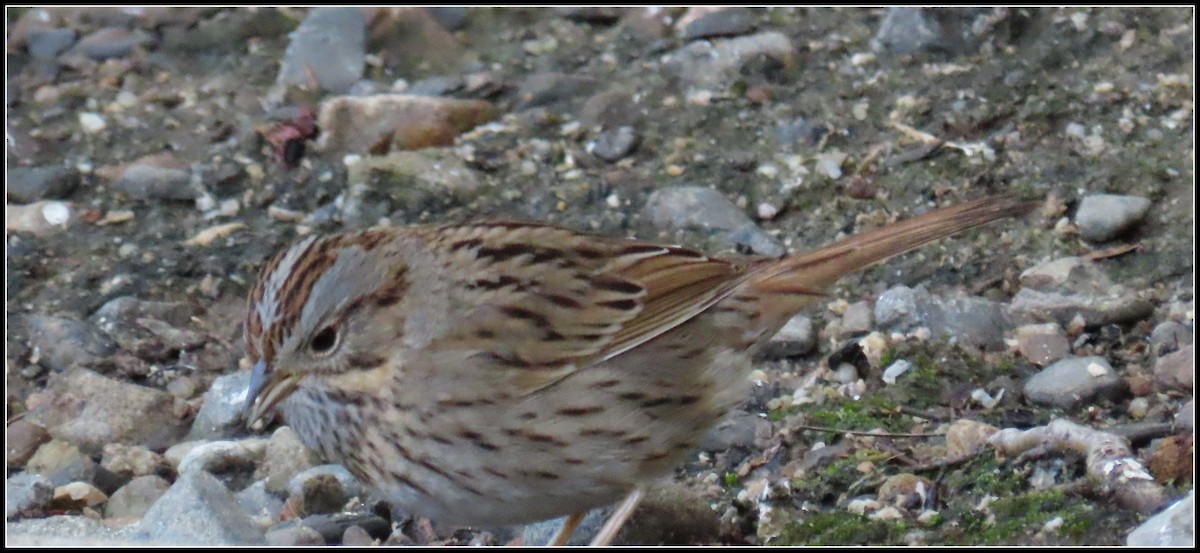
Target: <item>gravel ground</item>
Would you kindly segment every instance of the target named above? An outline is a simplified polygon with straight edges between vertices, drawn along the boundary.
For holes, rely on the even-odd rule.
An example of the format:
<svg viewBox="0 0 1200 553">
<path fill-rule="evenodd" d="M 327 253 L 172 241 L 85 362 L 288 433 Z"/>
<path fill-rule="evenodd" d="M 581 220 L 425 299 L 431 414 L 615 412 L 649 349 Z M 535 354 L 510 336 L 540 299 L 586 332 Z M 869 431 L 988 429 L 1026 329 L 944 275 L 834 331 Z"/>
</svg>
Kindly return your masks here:
<svg viewBox="0 0 1200 553">
<path fill-rule="evenodd" d="M 826 301 L 793 320 L 756 364 L 754 392 L 641 507 L 617 543 L 750 544 L 1121 544 L 1143 522 L 1142 534 L 1188 543 L 1193 465 L 1194 205 L 1194 13 L 1191 9 L 439 8 L 154 8 L 8 8 L 6 207 L 6 503 L 8 544 L 541 544 L 556 523 L 488 529 L 444 527 L 391 508 L 337 466 L 322 465 L 287 428 L 244 429 L 237 414 L 247 383 L 240 329 L 245 297 L 264 259 L 301 235 L 373 226 L 494 218 L 535 220 L 602 234 L 677 243 L 721 255 L 795 252 L 956 201 L 1002 192 L 1043 202 L 1035 214 L 972 231 L 842 279 Z M 1070 442 L 1036 456 L 991 453 L 996 429 L 1042 429 L 1058 418 L 1119 436 L 1152 478 L 1141 503 L 1088 477 L 1087 445 Z M 1171 516 L 1149 517 L 1184 495 Z"/>
</svg>

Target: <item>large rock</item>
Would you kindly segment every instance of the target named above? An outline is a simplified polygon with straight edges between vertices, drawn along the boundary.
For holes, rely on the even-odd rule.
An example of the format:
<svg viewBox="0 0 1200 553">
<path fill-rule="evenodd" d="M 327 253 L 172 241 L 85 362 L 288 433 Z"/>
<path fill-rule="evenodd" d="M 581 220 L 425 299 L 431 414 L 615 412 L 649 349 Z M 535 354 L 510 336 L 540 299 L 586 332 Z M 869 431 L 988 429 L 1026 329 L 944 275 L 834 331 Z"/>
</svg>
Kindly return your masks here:
<svg viewBox="0 0 1200 553">
<path fill-rule="evenodd" d="M 183 473 L 170 489 L 152 505 L 138 525 L 138 535 L 157 542 L 184 545 L 252 545 L 264 542 L 264 533 L 240 506 L 234 497 L 217 478 L 203 471 Z"/>
<path fill-rule="evenodd" d="M 76 369 L 67 373 L 51 375 L 46 390 L 32 394 L 26 402 L 30 410 L 27 415 L 30 420 L 46 428 L 52 437 L 72 443 L 88 455 L 99 456 L 107 443 L 143 445 L 151 449 L 161 449 L 179 441 L 187 430 L 187 422 L 175 414 L 175 398 L 166 392 L 108 378 L 90 370 Z"/>
</svg>

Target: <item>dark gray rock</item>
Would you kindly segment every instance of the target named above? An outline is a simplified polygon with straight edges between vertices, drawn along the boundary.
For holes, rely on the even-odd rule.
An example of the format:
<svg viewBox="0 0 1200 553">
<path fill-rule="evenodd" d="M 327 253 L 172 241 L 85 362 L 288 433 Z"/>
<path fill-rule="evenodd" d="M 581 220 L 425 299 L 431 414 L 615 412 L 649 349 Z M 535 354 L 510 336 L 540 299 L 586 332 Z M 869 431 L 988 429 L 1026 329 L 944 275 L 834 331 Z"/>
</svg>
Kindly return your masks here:
<svg viewBox="0 0 1200 553">
<path fill-rule="evenodd" d="M 302 526 L 310 528 L 320 534 L 325 542 L 331 544 L 336 544 L 340 542 L 347 528 L 351 526 L 358 526 L 362 528 L 374 539 L 386 539 L 391 533 L 391 526 L 388 521 L 372 513 L 337 513 L 312 515 L 298 520 L 288 521 L 275 526 L 273 530 L 282 530 L 289 527 Z"/>
<path fill-rule="evenodd" d="M 41 166 L 39 167 L 10 167 L 7 171 L 6 193 L 9 200 L 20 203 L 31 203 L 39 200 L 50 199 L 65 199 L 78 187 L 80 180 L 79 172 L 75 169 L 55 166 Z"/>
<path fill-rule="evenodd" d="M 931 296 L 923 286 L 914 289 L 903 286 L 897 286 L 881 294 L 875 305 L 874 313 L 877 324 L 886 329 L 898 331 L 909 331 L 921 326 L 928 327 L 934 338 L 945 338 L 958 343 L 990 350 L 1000 350 L 1006 347 L 1003 340 L 1004 332 L 1014 327 L 1003 304 L 976 297 L 957 298 L 948 300 Z"/>
<path fill-rule="evenodd" d="M 736 7 L 722 9 L 704 14 L 688 23 L 682 30 L 682 39 L 689 40 L 729 36 L 743 35 L 754 31 L 756 27 L 755 15 L 751 9 Z"/>
<path fill-rule="evenodd" d="M 592 152 L 596 156 L 607 161 L 614 162 L 624 158 L 632 152 L 639 142 L 639 136 L 633 128 L 628 126 L 622 126 L 615 129 L 603 131 L 597 136 Z"/>
<path fill-rule="evenodd" d="M 795 315 L 770 340 L 762 350 L 763 355 L 770 358 L 784 358 L 804 355 L 813 349 L 816 345 L 816 336 L 811 319 L 803 315 Z"/>
<path fill-rule="evenodd" d="M 107 27 L 96 31 L 84 37 L 67 52 L 68 55 L 80 55 L 98 61 L 107 59 L 128 56 L 137 46 L 151 42 L 150 36 L 141 30 L 133 30 L 117 27 Z"/>
<path fill-rule="evenodd" d="M 1029 379 L 1024 388 L 1025 397 L 1035 404 L 1052 406 L 1067 409 L 1079 407 L 1101 398 L 1113 398 L 1124 392 L 1127 388 L 1123 379 L 1119 377 L 1104 357 L 1067 357 L 1047 367 Z"/>
<path fill-rule="evenodd" d="M 212 475 L 202 471 L 182 473 L 178 480 L 152 505 L 138 525 L 138 535 L 157 542 L 184 545 L 251 545 L 264 543 L 264 533 L 251 519 L 221 482 Z"/>
<path fill-rule="evenodd" d="M 467 17 L 467 7 L 426 7 L 425 10 L 443 27 L 449 31 L 456 31 L 461 29 L 465 26 Z"/>
<path fill-rule="evenodd" d="M 73 45 L 76 40 L 76 34 L 74 30 L 67 28 L 48 28 L 31 31 L 26 44 L 28 51 L 34 58 L 47 59 L 53 58 Z"/>
<path fill-rule="evenodd" d="M 700 444 L 701 449 L 714 452 L 722 452 L 736 446 L 748 447 L 753 445 L 757 426 L 760 418 L 756 415 L 739 409 L 733 411 L 720 422 L 706 433 Z"/>
<path fill-rule="evenodd" d="M 1075 215 L 1075 222 L 1082 238 L 1094 242 L 1103 242 L 1113 238 L 1137 225 L 1146 215 L 1151 204 L 1150 200 L 1143 197 L 1118 195 L 1101 194 L 1084 197 Z"/>
<path fill-rule="evenodd" d="M 276 82 L 282 85 L 310 86 L 313 78 L 321 89 L 335 93 L 345 92 L 363 76 L 366 38 L 366 20 L 362 10 L 356 7 L 321 7 L 311 10 L 297 30 L 290 34 L 290 41 L 280 66 Z"/>
<path fill-rule="evenodd" d="M 56 372 L 61 373 L 77 367 L 95 367 L 107 358 L 117 352 L 117 345 L 110 337 L 88 322 L 57 316 L 32 315 L 27 319 L 31 344 L 35 349 L 39 365 Z"/>
</svg>

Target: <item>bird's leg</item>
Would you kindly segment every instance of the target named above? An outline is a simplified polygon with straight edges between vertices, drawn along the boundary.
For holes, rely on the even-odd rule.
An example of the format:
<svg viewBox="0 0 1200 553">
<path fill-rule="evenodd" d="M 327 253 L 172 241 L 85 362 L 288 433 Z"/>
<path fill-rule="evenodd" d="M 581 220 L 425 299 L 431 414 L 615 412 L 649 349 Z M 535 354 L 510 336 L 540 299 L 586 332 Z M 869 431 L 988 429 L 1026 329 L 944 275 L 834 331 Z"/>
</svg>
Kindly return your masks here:
<svg viewBox="0 0 1200 553">
<path fill-rule="evenodd" d="M 618 506 L 599 531 L 590 544 L 592 546 L 605 546 L 610 544 L 624 524 L 633 513 L 643 496 L 644 489 L 640 486 L 633 489 Z"/>
<path fill-rule="evenodd" d="M 547 544 L 547 546 L 565 546 L 569 540 L 573 532 L 583 519 L 587 512 L 577 513 L 568 516 L 561 527 Z"/>
</svg>

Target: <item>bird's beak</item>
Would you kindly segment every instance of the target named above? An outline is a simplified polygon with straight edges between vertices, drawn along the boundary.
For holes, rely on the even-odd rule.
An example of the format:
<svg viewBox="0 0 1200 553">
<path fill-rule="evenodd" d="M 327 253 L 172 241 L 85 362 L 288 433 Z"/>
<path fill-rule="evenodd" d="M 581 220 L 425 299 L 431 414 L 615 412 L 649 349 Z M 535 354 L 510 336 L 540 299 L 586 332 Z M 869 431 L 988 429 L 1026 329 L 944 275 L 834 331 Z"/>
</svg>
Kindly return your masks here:
<svg viewBox="0 0 1200 553">
<path fill-rule="evenodd" d="M 260 359 L 253 367 L 246 397 L 243 407 L 243 418 L 247 426 L 251 426 L 268 412 L 276 405 L 290 395 L 295 389 L 299 381 L 299 376 L 290 374 L 284 371 L 269 371 L 265 361 Z"/>
</svg>

